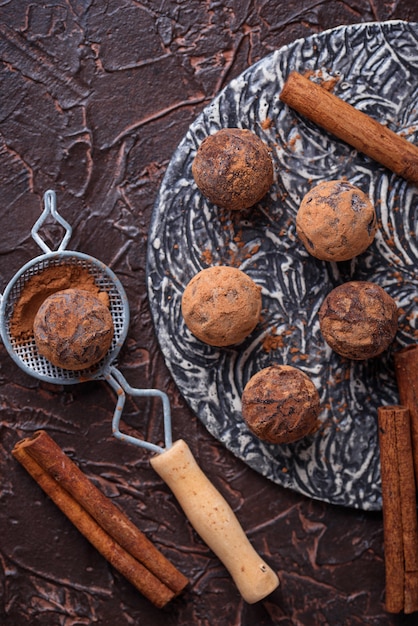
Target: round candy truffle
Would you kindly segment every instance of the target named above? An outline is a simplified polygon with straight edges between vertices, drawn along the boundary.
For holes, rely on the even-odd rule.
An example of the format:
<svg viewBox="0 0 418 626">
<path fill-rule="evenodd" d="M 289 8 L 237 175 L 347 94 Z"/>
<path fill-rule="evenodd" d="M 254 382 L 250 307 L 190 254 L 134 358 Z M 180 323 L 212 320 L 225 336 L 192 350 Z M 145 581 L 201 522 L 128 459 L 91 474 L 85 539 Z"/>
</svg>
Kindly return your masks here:
<svg viewBox="0 0 418 626">
<path fill-rule="evenodd" d="M 296 227 L 298 235 L 308 252 L 316 258 L 327 261 L 342 261 L 351 259 L 365 251 L 374 239 L 377 228 L 377 221 L 374 207 L 369 198 L 364 192 L 349 182 L 342 180 L 333 180 L 320 183 L 306 194 L 302 200 L 296 218 Z"/>
<path fill-rule="evenodd" d="M 398 324 L 398 311 L 396 303 L 383 288 L 376 284 L 366 281 L 351 281 L 334 288 L 327 296 L 321 306 L 319 313 L 320 328 L 324 339 L 334 351 L 346 358 L 358 360 L 367 359 L 377 356 L 387 349 L 396 335 Z"/>
<path fill-rule="evenodd" d="M 291 366 L 274 364 L 254 374 L 244 388 L 242 399 L 242 415 L 250 430 L 260 439 L 270 443 L 285 444 L 294 442 L 314 432 L 318 426 L 318 417 L 320 410 L 320 400 L 318 391 L 309 377 L 301 370 Z"/>
<path fill-rule="evenodd" d="M 196 274 L 186 286 L 182 299 L 182 313 L 186 324 L 190 331 L 200 340 L 210 345 L 220 347 L 235 344 L 244 340 L 253 330 L 259 321 L 262 301 L 261 296 L 261 289 L 247 274 L 236 268 L 225 266 L 213 266 L 205 269 Z"/>
<path fill-rule="evenodd" d="M 100 361 L 106 354 L 110 347 L 112 341 L 114 329 L 111 313 L 99 298 L 85 290 L 71 288 L 54 293 L 44 300 L 35 317 L 34 324 L 34 337 L 39 353 L 56 366 L 64 369 L 77 370 L 88 368 Z"/>
<path fill-rule="evenodd" d="M 233 210 L 242 210 L 252 206 L 262 199 L 269 189 L 273 181 L 273 166 L 271 157 L 265 144 L 253 131 L 234 128 L 224 128 L 205 138 L 199 147 L 192 164 L 192 172 L 196 183 L 201 192 L 213 203 L 221 207 Z"/>
</svg>

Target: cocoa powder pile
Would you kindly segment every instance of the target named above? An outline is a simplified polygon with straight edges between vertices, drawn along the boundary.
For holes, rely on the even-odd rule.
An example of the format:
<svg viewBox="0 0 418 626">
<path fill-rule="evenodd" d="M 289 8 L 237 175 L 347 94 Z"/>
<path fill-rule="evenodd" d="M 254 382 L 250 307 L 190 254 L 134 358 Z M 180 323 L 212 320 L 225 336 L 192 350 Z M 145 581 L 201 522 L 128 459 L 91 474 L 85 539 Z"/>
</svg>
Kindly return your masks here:
<svg viewBox="0 0 418 626">
<path fill-rule="evenodd" d="M 101 291 L 95 282 L 93 275 L 86 269 L 77 265 L 60 264 L 47 267 L 42 271 L 32 276 L 25 284 L 21 294 L 15 305 L 9 324 L 10 333 L 16 341 L 26 341 L 32 337 L 35 317 L 40 307 L 49 296 L 57 292 L 71 287 L 85 290 L 97 296 L 105 305 L 109 306 L 108 293 Z"/>
</svg>

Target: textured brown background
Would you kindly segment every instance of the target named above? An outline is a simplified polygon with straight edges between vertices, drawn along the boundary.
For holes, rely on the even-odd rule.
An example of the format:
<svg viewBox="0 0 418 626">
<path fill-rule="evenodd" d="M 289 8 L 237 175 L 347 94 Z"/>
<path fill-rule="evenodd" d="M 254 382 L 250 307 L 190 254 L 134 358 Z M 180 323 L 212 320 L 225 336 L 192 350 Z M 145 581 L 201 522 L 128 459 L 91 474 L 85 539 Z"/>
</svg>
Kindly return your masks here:
<svg viewBox="0 0 418 626">
<path fill-rule="evenodd" d="M 169 159 L 190 124 L 215 94 L 233 77 L 276 48 L 299 38 L 342 24 L 399 18 L 418 21 L 417 0 L 355 0 L 348 2 L 312 0 L 173 1 L 3 0 L 0 5 L 0 181 L 1 199 L 0 270 L 1 292 L 17 270 L 41 251 L 29 236 L 31 227 L 39 215 L 44 191 L 51 187 L 57 191 L 60 212 L 75 228 L 69 248 L 100 258 L 116 272 L 128 292 L 132 319 L 128 338 L 120 357 L 120 367 L 132 385 L 166 389 L 173 407 L 174 437 L 184 436 L 202 468 L 230 502 L 256 548 L 281 575 L 281 588 L 265 601 L 249 606 L 241 600 L 225 569 L 193 532 L 170 492 L 149 466 L 149 454 L 111 438 L 110 426 L 115 398 L 107 385 L 100 382 L 68 387 L 43 384 L 23 373 L 0 346 L 0 625 L 5 626 L 158 625 L 247 626 L 385 625 L 416 624 L 418 617 L 389 616 L 384 610 L 384 569 L 381 513 L 368 514 L 311 501 L 268 482 L 230 454 L 210 436 L 179 395 L 165 368 L 153 330 L 145 287 L 145 266 L 147 234 L 154 199 Z M 111 497 L 192 581 L 187 591 L 164 610 L 155 609 L 103 560 L 53 505 L 10 455 L 14 442 L 44 427 L 106 494 Z M 161 437 L 159 407 L 139 400 L 127 404 L 126 421 L 155 442 Z"/>
</svg>

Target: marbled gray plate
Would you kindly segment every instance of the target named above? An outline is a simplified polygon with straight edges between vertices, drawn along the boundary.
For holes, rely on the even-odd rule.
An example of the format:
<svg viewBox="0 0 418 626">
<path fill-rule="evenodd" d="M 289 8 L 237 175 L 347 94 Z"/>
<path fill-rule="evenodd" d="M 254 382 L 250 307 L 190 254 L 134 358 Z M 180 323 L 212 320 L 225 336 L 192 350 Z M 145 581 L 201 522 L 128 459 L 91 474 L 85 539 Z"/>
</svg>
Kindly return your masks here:
<svg viewBox="0 0 418 626">
<path fill-rule="evenodd" d="M 268 55 L 231 82 L 199 115 L 174 153 L 156 200 L 149 236 L 147 271 L 149 297 L 155 328 L 164 357 L 179 390 L 210 433 L 247 464 L 272 481 L 313 498 L 366 510 L 381 509 L 381 496 L 377 423 L 377 406 L 398 401 L 392 359 L 393 351 L 418 339 L 417 305 L 418 225 L 418 189 L 315 126 L 280 102 L 279 94 L 290 71 L 311 72 L 315 81 L 337 76 L 334 93 L 414 142 L 418 137 L 418 24 L 394 21 L 340 27 L 293 43 Z M 223 127 L 251 128 L 271 147 L 275 165 L 275 182 L 270 192 L 255 208 L 233 216 L 206 201 L 195 186 L 190 168 L 197 148 L 204 137 Z M 380 228 L 376 239 L 367 252 L 352 261 L 338 264 L 322 262 L 310 257 L 295 236 L 295 217 L 301 198 L 316 182 L 343 177 L 362 188 L 375 202 Z M 217 264 L 235 265 L 247 273 L 262 287 L 263 306 L 262 319 L 253 333 L 241 345 L 219 350 L 199 342 L 186 328 L 181 315 L 181 297 L 187 283 L 201 268 Z M 311 376 L 320 393 L 323 407 L 319 432 L 292 445 L 267 445 L 250 434 L 241 417 L 241 393 L 252 374 L 274 361 L 297 366 Z M 381 357 L 363 362 L 350 362 L 331 352 L 320 335 L 317 312 L 326 294 L 335 286 L 347 280 L 370 280 L 382 285 L 396 300 L 400 308 L 400 328 L 392 348 Z"/>
</svg>

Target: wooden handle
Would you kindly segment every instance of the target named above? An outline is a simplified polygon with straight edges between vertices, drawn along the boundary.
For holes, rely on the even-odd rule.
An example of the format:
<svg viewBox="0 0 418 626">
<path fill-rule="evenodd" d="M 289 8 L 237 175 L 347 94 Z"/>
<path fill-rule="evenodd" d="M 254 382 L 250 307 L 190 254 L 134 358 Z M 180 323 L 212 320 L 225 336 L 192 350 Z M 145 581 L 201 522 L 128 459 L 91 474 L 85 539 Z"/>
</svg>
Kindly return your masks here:
<svg viewBox="0 0 418 626">
<path fill-rule="evenodd" d="M 167 450 L 151 459 L 151 465 L 170 488 L 196 531 L 223 563 L 230 573 L 245 601 L 249 603 L 255 603 L 270 594 L 279 584 L 278 576 L 259 556 L 251 545 L 231 508 L 220 493 L 215 488 L 198 466 L 187 444 L 182 440 L 178 440 Z"/>
</svg>

